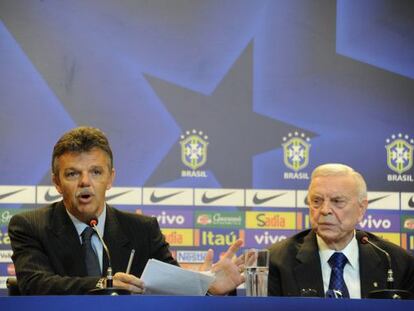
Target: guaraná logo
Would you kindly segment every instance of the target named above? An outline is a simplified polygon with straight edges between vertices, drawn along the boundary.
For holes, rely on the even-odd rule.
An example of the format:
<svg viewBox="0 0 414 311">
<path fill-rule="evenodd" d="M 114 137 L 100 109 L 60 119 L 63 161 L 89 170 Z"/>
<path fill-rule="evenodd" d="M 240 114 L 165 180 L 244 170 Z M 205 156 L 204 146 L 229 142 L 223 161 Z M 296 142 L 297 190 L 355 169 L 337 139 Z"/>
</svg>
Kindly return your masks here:
<svg viewBox="0 0 414 311">
<path fill-rule="evenodd" d="M 411 168 L 413 164 L 413 160 L 414 140 L 410 139 L 408 135 L 403 136 L 400 132 L 398 135 L 392 135 L 390 139 L 386 139 L 387 145 L 385 146 L 387 151 L 387 164 L 390 169 L 398 174 L 401 174 L 407 171 Z"/>
<path fill-rule="evenodd" d="M 205 171 L 195 171 L 199 168 L 205 164 L 207 160 L 207 153 L 208 141 L 207 143 L 208 136 L 201 131 L 197 131 L 193 129 L 192 131 L 186 131 L 186 135 L 182 135 L 180 143 L 181 147 L 181 159 L 183 164 L 193 171 L 182 171 L 182 177 L 206 177 Z"/>
</svg>

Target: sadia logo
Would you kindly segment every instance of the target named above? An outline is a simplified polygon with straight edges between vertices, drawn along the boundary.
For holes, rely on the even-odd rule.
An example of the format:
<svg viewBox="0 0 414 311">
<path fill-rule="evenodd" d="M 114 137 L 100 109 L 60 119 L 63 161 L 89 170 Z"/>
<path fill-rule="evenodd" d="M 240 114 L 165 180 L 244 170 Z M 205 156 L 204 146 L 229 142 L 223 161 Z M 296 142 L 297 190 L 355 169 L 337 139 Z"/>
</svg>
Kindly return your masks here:
<svg viewBox="0 0 414 311">
<path fill-rule="evenodd" d="M 414 139 L 409 139 L 409 135 L 403 135 L 400 133 L 397 135 L 392 135 L 390 139 L 386 139 L 387 145 L 385 146 L 387 153 L 387 163 L 388 167 L 399 175 L 393 174 L 387 174 L 387 180 L 392 181 L 413 182 L 412 175 L 401 175 L 411 169 L 413 165 L 413 161 Z"/>
<path fill-rule="evenodd" d="M 302 133 L 294 132 L 293 134 L 289 132 L 288 137 L 283 137 L 283 144 L 284 164 L 295 172 L 284 172 L 284 179 L 309 179 L 308 174 L 304 172 L 298 172 L 307 166 L 309 162 L 309 152 L 311 146 L 309 142 L 311 140 Z"/>
<path fill-rule="evenodd" d="M 183 177 L 208 177 L 205 171 L 196 170 L 205 164 L 207 160 L 207 151 L 208 141 L 207 143 L 208 136 L 201 131 L 197 131 L 193 129 L 191 132 L 187 130 L 186 135 L 182 135 L 180 143 L 181 147 L 181 157 L 182 163 L 186 166 L 192 170 L 182 170 L 181 175 Z"/>
</svg>

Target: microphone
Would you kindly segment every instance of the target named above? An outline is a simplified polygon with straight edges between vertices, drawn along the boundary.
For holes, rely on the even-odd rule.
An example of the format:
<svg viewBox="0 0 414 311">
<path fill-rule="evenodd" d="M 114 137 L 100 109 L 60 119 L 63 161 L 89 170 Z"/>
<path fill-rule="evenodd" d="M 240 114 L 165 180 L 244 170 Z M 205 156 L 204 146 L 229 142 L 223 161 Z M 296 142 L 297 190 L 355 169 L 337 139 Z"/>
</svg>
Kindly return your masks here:
<svg viewBox="0 0 414 311">
<path fill-rule="evenodd" d="M 386 257 L 388 262 L 387 279 L 387 288 L 390 289 L 394 289 L 394 280 L 392 267 L 391 262 L 391 257 L 387 251 L 386 251 L 382 248 L 376 245 L 375 243 L 371 242 L 366 234 L 364 234 L 360 239 L 361 243 L 364 244 L 369 244 L 384 254 L 385 254 Z"/>
<path fill-rule="evenodd" d="M 98 236 L 102 244 L 106 255 L 108 260 L 107 276 L 106 287 L 112 287 L 113 285 L 113 277 L 111 259 L 110 254 L 108 249 L 107 246 L 98 230 L 97 226 L 98 222 L 97 218 L 92 218 L 89 222 L 89 226 L 93 228 Z"/>
</svg>

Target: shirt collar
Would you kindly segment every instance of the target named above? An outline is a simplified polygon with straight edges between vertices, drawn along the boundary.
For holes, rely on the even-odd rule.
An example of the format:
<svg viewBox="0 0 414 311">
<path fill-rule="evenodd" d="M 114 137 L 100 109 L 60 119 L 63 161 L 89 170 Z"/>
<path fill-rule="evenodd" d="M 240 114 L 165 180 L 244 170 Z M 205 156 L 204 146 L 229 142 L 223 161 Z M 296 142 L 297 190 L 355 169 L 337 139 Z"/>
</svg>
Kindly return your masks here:
<svg viewBox="0 0 414 311">
<path fill-rule="evenodd" d="M 346 247 L 339 252 L 342 252 L 347 258 L 349 263 L 353 268 L 358 267 L 359 253 L 358 243 L 355 236 L 355 230 L 354 232 L 354 236 L 353 237 Z M 317 235 L 317 242 L 319 250 L 319 253 L 321 261 L 327 263 L 329 259 L 335 251 L 335 250 L 330 249 L 323 239 Z"/>
<path fill-rule="evenodd" d="M 81 235 L 84 230 L 88 225 L 84 223 L 78 219 L 74 216 L 66 209 L 66 211 L 68 215 L 72 221 L 76 229 L 79 236 Z M 102 212 L 98 218 L 97 217 L 98 221 L 97 227 L 98 231 L 101 235 L 103 238 L 104 231 L 104 227 L 106 219 L 106 204 L 105 204 Z"/>
</svg>

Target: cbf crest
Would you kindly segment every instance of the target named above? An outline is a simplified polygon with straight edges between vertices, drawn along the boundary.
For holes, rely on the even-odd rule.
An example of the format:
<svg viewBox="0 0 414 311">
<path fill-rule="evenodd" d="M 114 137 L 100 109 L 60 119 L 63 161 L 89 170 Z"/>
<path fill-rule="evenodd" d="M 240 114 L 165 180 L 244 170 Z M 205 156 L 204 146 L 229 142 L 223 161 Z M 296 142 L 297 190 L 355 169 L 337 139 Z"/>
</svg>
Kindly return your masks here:
<svg viewBox="0 0 414 311">
<path fill-rule="evenodd" d="M 180 143 L 181 147 L 181 159 L 183 164 L 193 171 L 182 171 L 182 177 L 206 177 L 205 171 L 195 171 L 201 167 L 205 164 L 207 160 L 208 136 L 201 131 L 191 130 L 193 131 L 186 131 L 185 135 L 182 135 Z"/>
<path fill-rule="evenodd" d="M 287 137 L 283 137 L 284 144 L 283 142 L 282 147 L 283 145 L 284 162 L 286 166 L 294 171 L 293 175 L 288 173 L 284 174 L 285 179 L 307 179 L 306 173 L 300 174 L 296 172 L 305 168 L 309 164 L 310 142 L 309 144 L 310 139 L 303 133 L 293 132 L 295 133 L 289 133 Z"/>
<path fill-rule="evenodd" d="M 398 174 L 401 174 L 409 170 L 413 165 L 413 161 L 414 139 L 409 139 L 409 135 L 402 135 L 401 133 L 397 135 L 392 135 L 391 138 L 386 140 L 387 144 L 385 147 L 387 152 L 387 164 L 390 169 Z"/>
</svg>

